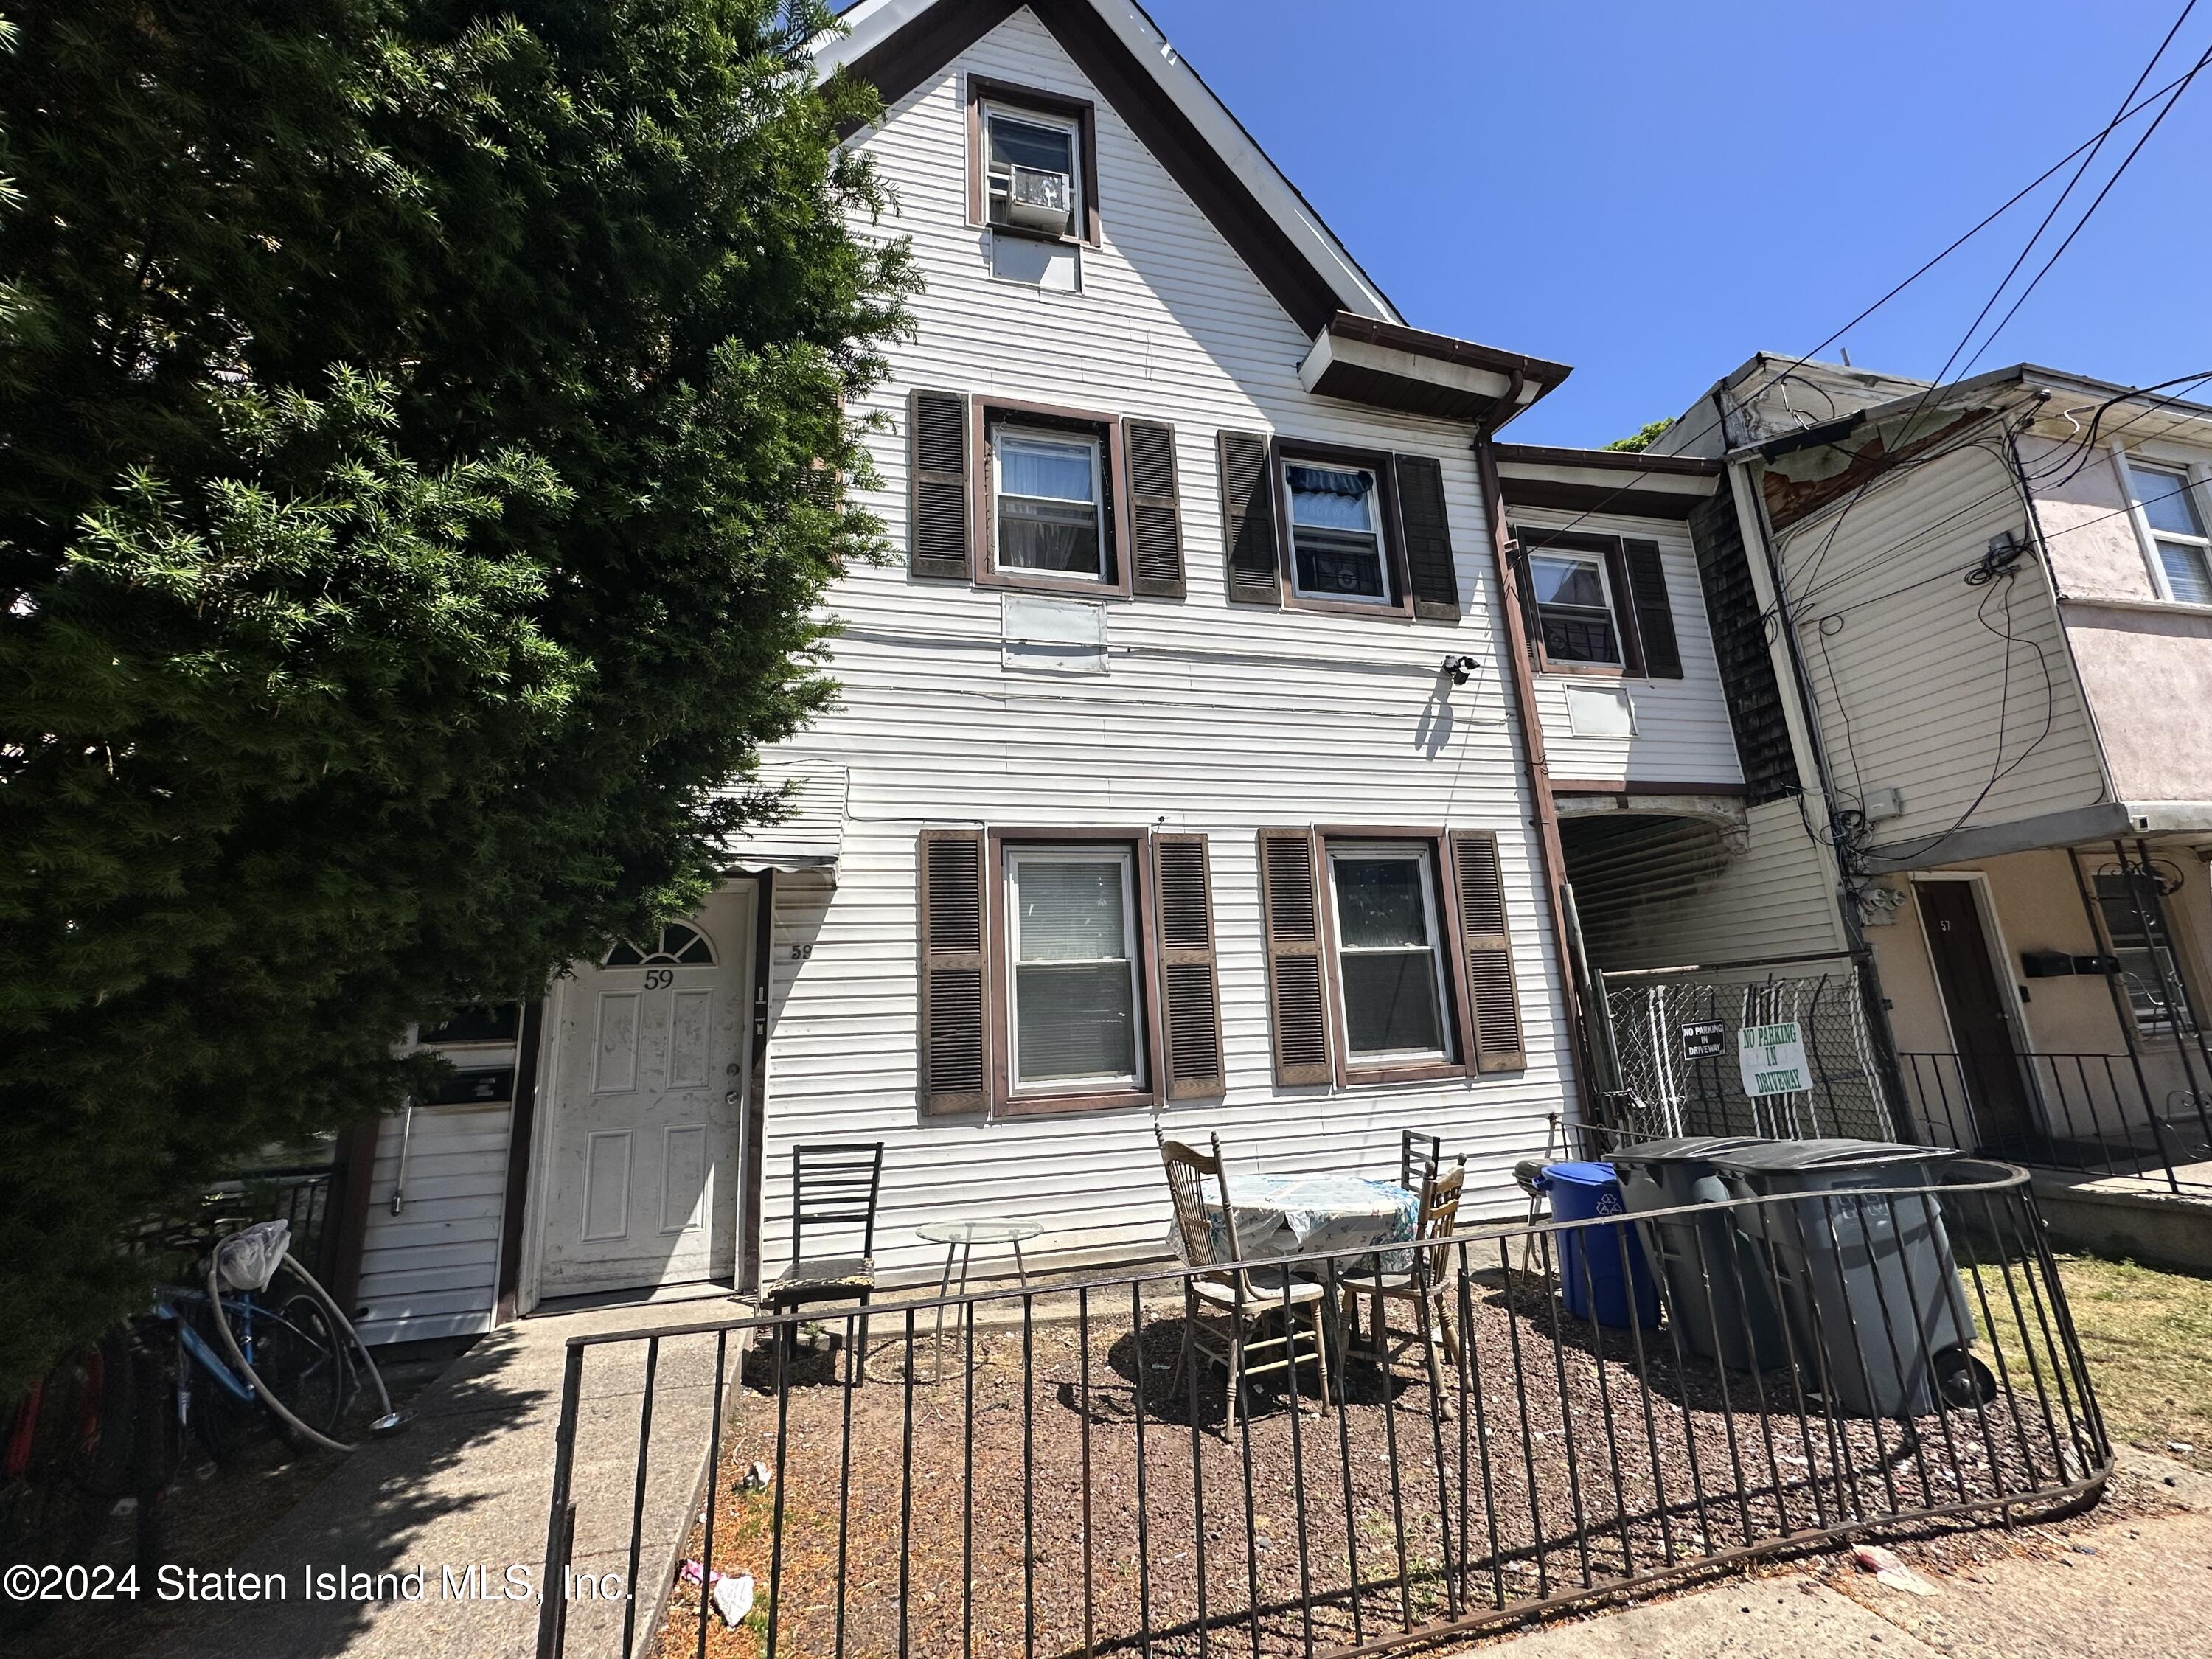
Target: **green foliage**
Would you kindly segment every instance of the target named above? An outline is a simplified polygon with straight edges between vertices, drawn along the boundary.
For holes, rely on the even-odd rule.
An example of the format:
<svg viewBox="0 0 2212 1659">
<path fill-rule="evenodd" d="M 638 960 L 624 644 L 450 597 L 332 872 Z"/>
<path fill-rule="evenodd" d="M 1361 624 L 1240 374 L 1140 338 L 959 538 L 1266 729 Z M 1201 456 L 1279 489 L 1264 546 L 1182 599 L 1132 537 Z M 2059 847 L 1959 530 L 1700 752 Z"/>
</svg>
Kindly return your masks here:
<svg viewBox="0 0 2212 1659">
<path fill-rule="evenodd" d="M 108 1246 L 118 1228 L 258 1147 L 386 1109 L 406 1086 L 392 1048 L 409 1022 L 482 997 L 532 994 L 557 963 L 699 898 L 714 881 L 720 837 L 775 803 L 747 781 L 758 746 L 790 734 L 828 699 L 816 602 L 847 562 L 880 555 L 880 529 L 835 483 L 867 472 L 842 400 L 878 374 L 915 281 L 903 245 L 848 231 L 882 191 L 836 135 L 877 108 L 867 88 L 811 82 L 804 42 L 830 19 L 817 0 L 75 0 L 41 6 L 0 47 L 0 1387 L 131 1304 L 137 1276 Z"/>
<path fill-rule="evenodd" d="M 1612 441 L 1605 446 L 1606 450 L 1619 452 L 1639 452 L 1644 450 L 1674 424 L 1674 417 L 1665 417 L 1645 423 L 1632 434 Z"/>
</svg>

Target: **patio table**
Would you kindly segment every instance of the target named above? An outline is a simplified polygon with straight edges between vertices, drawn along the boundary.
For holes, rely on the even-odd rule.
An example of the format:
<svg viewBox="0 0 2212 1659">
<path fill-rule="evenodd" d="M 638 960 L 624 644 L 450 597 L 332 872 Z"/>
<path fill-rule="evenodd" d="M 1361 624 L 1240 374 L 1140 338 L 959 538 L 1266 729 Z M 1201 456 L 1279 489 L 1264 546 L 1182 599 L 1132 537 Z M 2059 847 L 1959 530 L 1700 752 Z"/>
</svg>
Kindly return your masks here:
<svg viewBox="0 0 2212 1659">
<path fill-rule="evenodd" d="M 1341 1173 L 1239 1176 L 1230 1174 L 1230 1205 L 1235 1214 L 1238 1254 L 1245 1261 L 1409 1242 L 1417 1235 L 1419 1198 L 1413 1191 L 1387 1181 Z M 1214 1225 L 1218 1243 L 1226 1245 L 1217 1211 Z M 1409 1254 L 1392 1252 L 1401 1269 Z M 1395 1270 L 1391 1256 L 1385 1256 L 1384 1271 Z M 1179 1232 L 1174 1241 L 1182 1255 Z"/>
</svg>

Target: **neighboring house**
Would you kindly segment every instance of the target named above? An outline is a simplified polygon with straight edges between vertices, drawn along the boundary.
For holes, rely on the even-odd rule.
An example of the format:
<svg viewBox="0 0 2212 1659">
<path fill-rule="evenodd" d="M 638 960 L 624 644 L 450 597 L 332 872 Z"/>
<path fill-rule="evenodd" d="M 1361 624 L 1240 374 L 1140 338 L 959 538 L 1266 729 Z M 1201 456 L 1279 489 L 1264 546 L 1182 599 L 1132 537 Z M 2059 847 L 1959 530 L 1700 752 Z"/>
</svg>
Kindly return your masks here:
<svg viewBox="0 0 2212 1659">
<path fill-rule="evenodd" d="M 2212 1064 L 2203 1030 L 2212 938 L 2212 407 L 2022 364 L 1941 389 L 1841 367 L 1759 357 L 1723 380 L 1656 447 L 1727 460 L 1729 514 L 1701 521 L 1708 547 L 1723 535 L 1753 547 L 1771 661 L 1740 659 L 1779 691 L 1808 811 L 1782 839 L 1838 863 L 1888 1004 L 1906 1104 L 1918 1133 L 2033 1162 L 2124 1169 L 2205 1158 Z"/>
</svg>

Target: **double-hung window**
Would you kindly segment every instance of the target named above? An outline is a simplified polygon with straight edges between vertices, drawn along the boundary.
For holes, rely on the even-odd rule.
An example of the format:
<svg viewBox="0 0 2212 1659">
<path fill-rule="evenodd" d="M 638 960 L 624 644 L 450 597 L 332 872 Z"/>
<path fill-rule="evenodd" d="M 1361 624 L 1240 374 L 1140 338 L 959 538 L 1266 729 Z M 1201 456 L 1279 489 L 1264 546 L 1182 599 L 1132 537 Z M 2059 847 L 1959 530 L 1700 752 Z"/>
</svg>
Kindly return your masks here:
<svg viewBox="0 0 2212 1659">
<path fill-rule="evenodd" d="M 1608 666 L 1624 665 L 1610 578 L 1604 558 L 1597 554 L 1553 550 L 1531 552 L 1528 564 L 1544 655 L 1547 661 Z"/>
<path fill-rule="evenodd" d="M 2212 538 L 2209 538 L 2200 502 L 2200 489 L 2186 471 L 2145 465 L 2131 458 L 2125 463 L 2130 494 L 2147 531 L 2164 597 L 2184 604 L 2212 605 Z"/>
<path fill-rule="evenodd" d="M 1107 580 L 1102 501 L 1101 443 L 1094 437 L 1000 425 L 992 429 L 996 526 L 994 558 L 999 569 L 1097 582 Z"/>
<path fill-rule="evenodd" d="M 1146 1086 L 1133 855 L 1129 849 L 1109 847 L 1024 845 L 1006 850 L 1007 983 L 1010 1079 L 1014 1092 L 1142 1088 Z"/>
<path fill-rule="evenodd" d="M 1392 603 L 1382 539 L 1377 474 L 1372 468 L 1288 460 L 1282 470 L 1288 502 L 1295 591 L 1300 597 L 1385 605 Z"/>
<path fill-rule="evenodd" d="M 1342 1021 L 1348 1060 L 1354 1065 L 1453 1058 L 1447 959 L 1438 912 L 1432 848 L 1426 843 L 1331 842 L 1328 845 L 1329 895 L 1333 904 Z"/>
<path fill-rule="evenodd" d="M 2101 917 L 2125 985 L 2138 1030 L 2151 1034 L 2195 1031 L 2197 1021 L 2157 884 L 2148 878 L 2107 872 L 2096 876 L 2095 887 Z"/>
</svg>

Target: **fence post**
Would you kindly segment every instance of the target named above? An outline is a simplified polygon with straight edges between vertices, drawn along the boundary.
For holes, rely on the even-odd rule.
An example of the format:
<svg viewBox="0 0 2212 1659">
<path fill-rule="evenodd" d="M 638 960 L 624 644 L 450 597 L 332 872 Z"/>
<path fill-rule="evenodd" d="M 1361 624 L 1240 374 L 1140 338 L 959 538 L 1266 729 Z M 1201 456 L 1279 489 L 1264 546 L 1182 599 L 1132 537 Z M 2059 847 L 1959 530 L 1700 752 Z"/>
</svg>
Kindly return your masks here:
<svg viewBox="0 0 2212 1659">
<path fill-rule="evenodd" d="M 569 1499 L 585 1348 L 572 1341 L 566 1350 L 545 1547 L 536 1659 L 556 1659 L 560 1653 L 565 1604 L 565 1572 L 573 1540 Z"/>
</svg>

